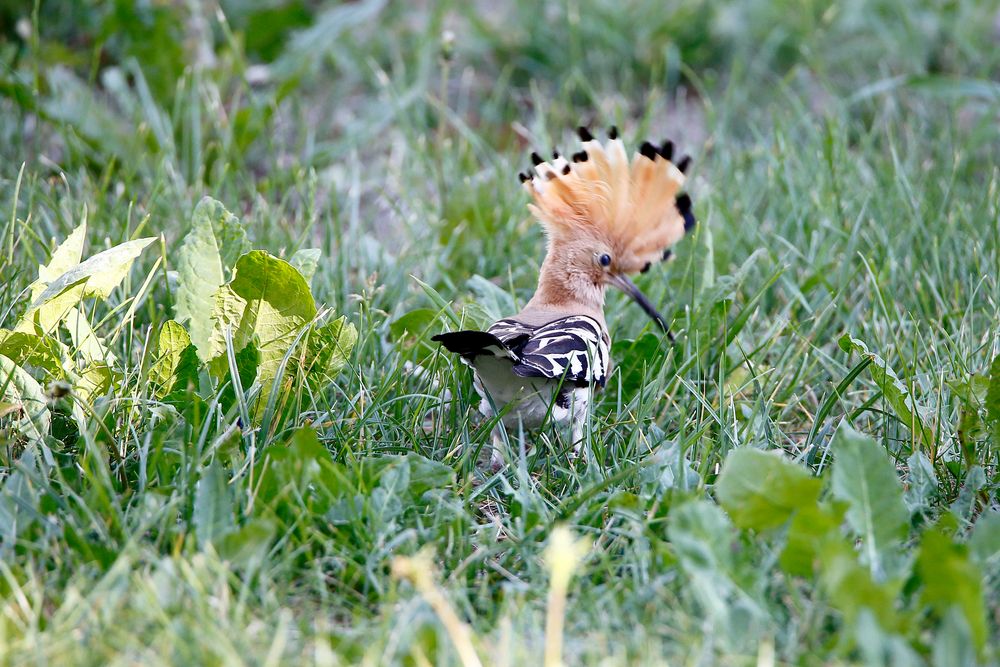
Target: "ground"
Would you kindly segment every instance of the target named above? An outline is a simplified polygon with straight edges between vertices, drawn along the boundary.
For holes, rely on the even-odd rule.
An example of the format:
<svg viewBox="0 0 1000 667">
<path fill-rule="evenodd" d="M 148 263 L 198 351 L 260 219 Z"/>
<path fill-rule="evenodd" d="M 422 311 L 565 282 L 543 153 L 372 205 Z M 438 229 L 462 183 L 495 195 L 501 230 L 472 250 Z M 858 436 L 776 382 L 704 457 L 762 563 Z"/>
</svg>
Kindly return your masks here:
<svg viewBox="0 0 1000 667">
<path fill-rule="evenodd" d="M 557 648 L 565 665 L 997 664 L 1000 623 L 1000 335 L 1000 8 L 989 0 L 751 1 L 427 3 L 222 0 L 218 3 L 0 3 L 0 263 L 0 407 L 0 664 L 554 664 Z M 669 137 L 694 158 L 689 187 L 700 224 L 666 262 L 637 280 L 672 323 L 673 345 L 621 294 L 607 304 L 616 367 L 588 425 L 589 457 L 574 461 L 559 430 L 509 434 L 511 464 L 497 475 L 475 464 L 492 426 L 479 417 L 468 371 L 429 341 L 431 334 L 509 314 L 530 297 L 545 244 L 517 178 L 532 152 L 570 151 L 578 124 L 598 131 L 614 123 L 630 144 Z M 77 263 L 128 241 L 133 243 L 86 266 Z"/>
</svg>

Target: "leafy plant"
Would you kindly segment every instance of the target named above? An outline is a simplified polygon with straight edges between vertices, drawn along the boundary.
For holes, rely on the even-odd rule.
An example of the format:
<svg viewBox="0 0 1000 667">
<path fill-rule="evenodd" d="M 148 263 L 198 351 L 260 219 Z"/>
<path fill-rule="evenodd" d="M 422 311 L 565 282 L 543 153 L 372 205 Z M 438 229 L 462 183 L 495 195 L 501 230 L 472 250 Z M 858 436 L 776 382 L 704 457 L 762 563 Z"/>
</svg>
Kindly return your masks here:
<svg viewBox="0 0 1000 667">
<path fill-rule="evenodd" d="M 915 535 L 922 542 L 916 560 L 901 557 L 900 548 L 910 532 L 907 512 L 902 502 L 902 487 L 884 450 L 871 439 L 844 425 L 837 432 L 833 445 L 834 460 L 828 494 L 820 496 L 821 480 L 778 454 L 751 449 L 737 449 L 727 457 L 715 489 L 720 503 L 739 527 L 763 532 L 785 528 L 780 564 L 785 573 L 815 581 L 830 605 L 841 613 L 855 642 L 866 642 L 864 624 L 874 622 L 885 636 L 879 642 L 890 642 L 893 635 L 914 643 L 922 642 L 913 619 L 932 608 L 939 619 L 958 624 L 958 629 L 947 632 L 968 633 L 980 657 L 985 654 L 986 638 L 983 593 L 986 581 L 959 535 L 937 525 Z M 952 639 L 944 632 L 925 649 L 942 652 Z M 919 597 L 900 595 L 904 581 L 908 589 L 921 591 Z"/>
</svg>

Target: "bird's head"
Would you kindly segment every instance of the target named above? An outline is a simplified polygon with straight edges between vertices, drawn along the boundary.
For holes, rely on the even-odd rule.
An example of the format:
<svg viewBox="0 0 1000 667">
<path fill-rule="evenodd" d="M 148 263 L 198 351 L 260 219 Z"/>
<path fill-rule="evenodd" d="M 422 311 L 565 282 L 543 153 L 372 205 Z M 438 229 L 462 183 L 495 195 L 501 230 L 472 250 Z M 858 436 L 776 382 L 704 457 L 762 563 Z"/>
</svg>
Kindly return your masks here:
<svg viewBox="0 0 1000 667">
<path fill-rule="evenodd" d="M 648 271 L 654 263 L 670 258 L 670 249 L 695 223 L 689 196 L 680 192 L 690 160 L 686 156 L 674 164 L 672 143 L 668 141 L 658 146 L 645 141 L 630 162 L 615 128 L 610 129 L 607 144 L 597 141 L 586 128 L 579 128 L 582 149 L 567 159 L 556 153 L 549 162 L 532 153 L 533 174 L 521 174 L 521 180 L 534 199 L 529 207 L 545 228 L 549 243 L 549 252 L 540 282 L 540 291 L 551 292 L 543 297 L 549 300 L 564 298 L 582 302 L 603 304 L 605 286 L 612 285 L 626 292 L 666 331 L 666 321 L 628 276 Z"/>
</svg>

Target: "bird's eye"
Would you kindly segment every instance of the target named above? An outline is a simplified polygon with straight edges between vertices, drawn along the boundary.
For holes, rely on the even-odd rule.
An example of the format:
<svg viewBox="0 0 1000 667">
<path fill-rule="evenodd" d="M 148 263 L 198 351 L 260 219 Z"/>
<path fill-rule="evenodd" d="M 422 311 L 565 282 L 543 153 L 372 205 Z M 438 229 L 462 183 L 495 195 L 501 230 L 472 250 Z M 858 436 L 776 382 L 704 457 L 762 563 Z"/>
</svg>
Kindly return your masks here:
<svg viewBox="0 0 1000 667">
<path fill-rule="evenodd" d="M 611 259 L 610 255 L 605 253 L 600 256 L 598 260 L 601 266 L 606 267 L 610 265 Z"/>
</svg>

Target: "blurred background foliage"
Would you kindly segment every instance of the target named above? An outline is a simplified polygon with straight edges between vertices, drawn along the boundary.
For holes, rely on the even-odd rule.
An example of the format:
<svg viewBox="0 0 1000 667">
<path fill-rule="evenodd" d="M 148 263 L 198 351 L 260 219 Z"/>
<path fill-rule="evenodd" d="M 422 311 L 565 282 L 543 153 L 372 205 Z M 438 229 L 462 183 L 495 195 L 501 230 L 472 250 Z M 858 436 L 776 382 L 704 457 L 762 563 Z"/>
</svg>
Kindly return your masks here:
<svg viewBox="0 0 1000 667">
<path fill-rule="evenodd" d="M 525 664 L 540 653 L 547 577 L 539 557 L 552 524 L 566 522 L 594 539 L 567 625 L 567 654 L 580 665 L 666 655 L 680 664 L 783 664 L 996 664 L 1000 546 L 996 540 L 1000 444 L 1000 170 L 1000 6 L 989 0 L 582 0 L 483 2 L 263 0 L 0 0 L 0 326 L 8 328 L 23 315 L 38 267 L 85 217 L 90 254 L 136 237 L 164 235 L 121 286 L 87 312 L 120 364 L 108 389 L 87 408 L 94 425 L 47 467 L 4 442 L 0 470 L 0 637 L 35 662 L 107 664 L 115 659 L 185 664 L 271 664 L 338 655 L 354 663 L 457 664 L 441 627 L 412 590 L 388 576 L 391 557 L 434 544 L 446 593 L 499 665 L 510 634 L 524 640 L 509 664 Z M 516 179 L 530 152 L 565 147 L 580 124 L 621 127 L 629 142 L 670 137 L 695 158 L 690 186 L 701 225 L 669 264 L 639 279 L 672 320 L 679 344 L 668 348 L 617 294 L 608 299 L 618 370 L 594 413 L 594 466 L 567 463 L 558 436 L 547 432 L 504 473 L 483 483 L 474 458 L 489 429 L 476 420 L 469 376 L 426 341 L 443 328 L 506 314 L 530 297 L 544 245 Z M 205 194 L 236 214 L 252 245 L 289 260 L 301 249 L 320 249 L 312 293 L 358 326 L 359 340 L 339 380 L 315 393 L 306 387 L 256 442 L 243 432 L 232 387 L 200 392 L 215 412 L 174 414 L 148 394 L 149 347 L 173 313 L 175 252 Z M 852 473 L 838 472 L 834 433 L 848 422 L 865 435 L 842 435 L 858 479 L 868 470 L 892 519 L 886 530 L 858 531 Z M 729 478 L 727 506 L 718 475 L 731 451 L 780 449 L 803 470 L 763 466 Z M 762 470 L 813 494 L 796 515 L 794 498 L 755 495 L 739 485 Z M 258 453 L 268 472 L 247 477 L 245 461 Z M 857 546 L 878 539 L 878 568 Z M 154 276 L 142 300 L 129 302 L 143 276 Z"/>
</svg>

